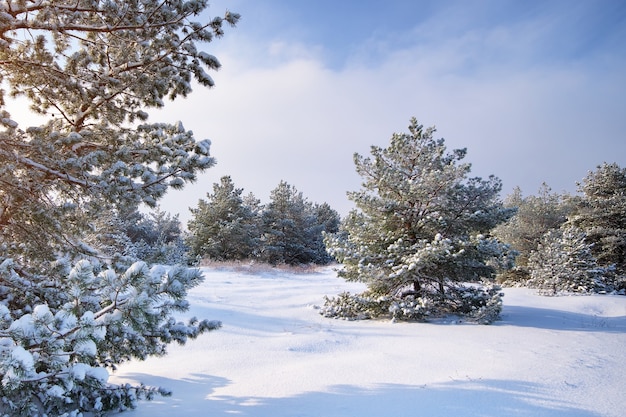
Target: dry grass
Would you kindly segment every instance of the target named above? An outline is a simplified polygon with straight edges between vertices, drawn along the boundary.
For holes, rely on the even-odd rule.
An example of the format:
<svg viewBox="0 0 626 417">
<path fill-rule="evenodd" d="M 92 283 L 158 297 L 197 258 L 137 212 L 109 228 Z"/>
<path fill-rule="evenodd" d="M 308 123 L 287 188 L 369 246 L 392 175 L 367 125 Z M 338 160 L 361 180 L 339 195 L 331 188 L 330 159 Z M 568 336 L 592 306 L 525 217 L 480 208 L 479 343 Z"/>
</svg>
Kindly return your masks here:
<svg viewBox="0 0 626 417">
<path fill-rule="evenodd" d="M 332 265 L 303 264 L 299 265 L 294 265 L 282 264 L 272 265 L 267 263 L 259 262 L 253 260 L 233 261 L 216 261 L 204 259 L 200 262 L 199 267 L 221 270 L 225 270 L 243 273 L 256 274 L 263 273 L 284 272 L 296 274 L 303 274 L 316 273 L 321 269 Z"/>
</svg>

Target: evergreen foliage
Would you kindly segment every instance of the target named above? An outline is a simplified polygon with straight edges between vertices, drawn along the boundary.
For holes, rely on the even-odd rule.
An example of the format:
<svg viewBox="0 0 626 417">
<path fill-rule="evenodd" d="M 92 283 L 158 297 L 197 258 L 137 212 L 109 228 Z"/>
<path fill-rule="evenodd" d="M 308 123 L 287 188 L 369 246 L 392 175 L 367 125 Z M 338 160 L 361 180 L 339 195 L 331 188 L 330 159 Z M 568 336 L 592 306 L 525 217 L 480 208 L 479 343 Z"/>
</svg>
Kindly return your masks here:
<svg viewBox="0 0 626 417">
<path fill-rule="evenodd" d="M 135 257 L 143 260 L 149 264 L 156 264 L 171 265 L 192 263 L 188 258 L 187 249 L 183 240 L 183 233 L 179 215 L 171 215 L 157 207 L 145 214 L 136 212 L 123 216 L 123 231 L 130 241 L 131 250 Z"/>
<path fill-rule="evenodd" d="M 294 265 L 314 263 L 319 264 L 329 263 L 332 259 L 326 250 L 323 240 L 323 233 L 327 232 L 334 233 L 338 231 L 340 220 L 339 214 L 326 203 L 314 204 L 310 202 L 293 186 L 283 181 L 271 192 L 269 204 L 264 205 L 251 193 L 242 197 L 243 190 L 235 187 L 230 177 L 223 177 L 220 184 L 214 184 L 214 194 L 207 194 L 207 201 L 200 200 L 197 208 L 191 209 L 193 217 L 188 223 L 189 234 L 186 241 L 191 249 L 191 256 L 213 260 L 236 260 L 249 259 L 274 264 L 285 264 Z"/>
<path fill-rule="evenodd" d="M 209 321 L 177 322 L 172 314 L 187 310 L 186 292 L 202 280 L 198 270 L 150 268 L 134 254 L 123 214 L 134 213 L 141 203 L 153 207 L 169 188 L 180 188 L 215 163 L 209 152 L 210 141 L 199 141 L 180 124 L 148 123 L 146 109 L 163 106 L 163 99 L 189 95 L 194 78 L 202 86 L 214 85 L 206 71 L 219 68 L 218 60 L 197 47 L 224 34 L 223 24 L 236 24 L 239 15 L 228 13 L 205 24 L 194 20 L 209 4 L 202 0 L 167 2 L 156 0 L 91 2 L 82 0 L 74 2 L 21 1 L 0 3 L 0 77 L 10 95 L 28 98 L 32 110 L 49 119 L 45 125 L 22 129 L 8 114 L 4 90 L 0 91 L 0 373 L 0 414 L 19 416 L 96 414 L 134 406 L 137 398 L 152 396 L 156 391 L 145 387 L 113 386 L 107 382 L 108 369 L 125 360 L 163 354 L 169 342 L 183 342 L 220 325 Z"/>
<path fill-rule="evenodd" d="M 519 186 L 504 200 L 504 207 L 517 209 L 515 215 L 505 223 L 498 225 L 494 230 L 494 234 L 501 240 L 510 244 L 519 254 L 516 259 L 516 266 L 526 266 L 531 253 L 536 249 L 543 235 L 549 231 L 559 228 L 566 220 L 571 208 L 568 194 L 553 193 L 547 184 L 543 183 L 537 194 L 523 197 Z"/>
<path fill-rule="evenodd" d="M 527 282 L 528 287 L 539 289 L 541 294 L 548 295 L 556 295 L 563 292 L 574 293 L 588 293 L 605 291 L 610 288 L 605 281 L 607 270 L 598 266 L 596 259 L 592 253 L 592 244 L 586 242 L 586 235 L 582 230 L 572 227 L 563 227 L 565 228 L 550 230 L 544 235 L 537 249 L 531 253 L 528 263 L 528 267 L 531 272 L 530 278 Z"/>
<path fill-rule="evenodd" d="M 569 195 L 553 193 L 548 185 L 543 183 L 537 194 L 524 197 L 519 186 L 504 201 L 504 206 L 517 210 L 514 216 L 506 222 L 497 226 L 492 234 L 502 241 L 507 243 L 518 252 L 515 262 L 515 268 L 504 272 L 500 279 L 512 284 L 526 281 L 529 277 L 528 261 L 533 251 L 537 250 L 542 238 L 547 232 L 558 229 L 567 219 L 568 214 L 572 211 Z"/>
<path fill-rule="evenodd" d="M 486 179 L 468 177 L 471 165 L 461 162 L 466 154 L 466 149 L 459 149 L 447 154 L 443 139 L 433 139 L 434 128 L 425 129 L 412 118 L 408 133 L 393 134 L 389 148 L 371 147 L 372 159 L 356 154 L 354 159 L 358 174 L 363 178 L 362 190 L 347 194 L 357 207 L 344 221 L 341 233 L 326 236 L 328 250 L 344 267 L 338 274 L 348 280 L 368 283 L 368 292 L 357 297 L 384 304 L 384 308 L 374 308 L 373 316 L 388 314 L 400 319 L 422 319 L 430 315 L 457 314 L 488 322 L 497 317 L 501 304 L 497 287 L 484 288 L 468 287 L 464 283 L 492 280 L 497 269 L 511 267 L 513 254 L 507 246 L 490 236 L 490 230 L 513 216 L 514 210 L 504 208 L 498 198 L 501 187 L 500 180 L 493 176 Z M 330 299 L 323 311 L 332 310 L 334 304 L 348 304 L 344 301 Z M 485 313 L 485 307 L 496 313 Z"/>
<path fill-rule="evenodd" d="M 584 195 L 580 198 L 575 199 L 574 210 L 567 223 L 583 230 L 586 235 L 586 242 L 592 245 L 591 250 L 599 265 L 605 268 L 614 268 L 615 273 L 613 278 L 616 289 L 626 289 L 626 169 L 614 164 L 604 163 L 594 171 L 589 173 L 579 185 L 579 191 Z"/>
<path fill-rule="evenodd" d="M 225 176 L 220 179 L 220 184 L 213 184 L 213 194 L 207 194 L 207 200 L 199 200 L 197 208 L 191 208 L 192 218 L 188 223 L 189 234 L 186 241 L 190 248 L 190 257 L 204 257 L 214 260 L 239 260 L 249 258 L 258 250 L 260 234 L 258 216 L 258 204 L 251 195 L 246 201 L 242 196 L 243 189 L 236 189 L 230 176 Z"/>
<path fill-rule="evenodd" d="M 113 259 L 120 262 L 121 268 L 126 263 L 135 259 L 140 259 L 149 264 L 188 264 L 187 251 L 183 241 L 181 225 L 177 215 L 173 216 L 157 207 L 144 215 L 134 207 L 119 209 L 113 208 L 102 213 L 99 218 L 92 221 L 93 231 L 86 234 L 84 241 L 93 247 L 97 247 Z"/>
<path fill-rule="evenodd" d="M 263 209 L 261 217 L 262 234 L 260 259 L 271 264 L 285 263 L 292 265 L 312 263 L 325 264 L 331 260 L 325 249 L 323 242 L 323 232 L 335 232 L 339 221 L 339 215 L 326 204 L 320 205 L 315 205 L 310 202 L 293 186 L 282 180 L 277 187 L 271 192 L 270 201 Z"/>
<path fill-rule="evenodd" d="M 626 187 L 626 172 L 617 165 L 605 163 L 594 172 L 590 172 L 579 186 L 580 196 L 574 196 L 554 194 L 544 183 L 537 196 L 522 197 L 519 189 L 506 199 L 505 205 L 518 208 L 516 215 L 506 223 L 497 227 L 494 232 L 496 236 L 512 245 L 520 254 L 517 258 L 515 268 L 502 274 L 500 278 L 508 285 L 524 285 L 539 289 L 540 293 L 547 295 L 555 295 L 563 293 L 584 293 L 622 291 L 626 290 L 626 276 L 624 272 L 624 259 L 626 244 L 624 229 L 626 214 L 626 201 L 624 194 Z"/>
</svg>

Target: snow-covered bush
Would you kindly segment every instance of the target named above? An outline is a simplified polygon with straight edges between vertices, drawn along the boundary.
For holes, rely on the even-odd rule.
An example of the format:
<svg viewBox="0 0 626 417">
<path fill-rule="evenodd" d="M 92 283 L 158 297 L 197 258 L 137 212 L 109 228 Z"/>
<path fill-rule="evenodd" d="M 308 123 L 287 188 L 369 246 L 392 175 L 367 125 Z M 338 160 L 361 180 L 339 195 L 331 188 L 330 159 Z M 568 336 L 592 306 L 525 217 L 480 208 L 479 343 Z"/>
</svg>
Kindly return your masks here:
<svg viewBox="0 0 626 417">
<path fill-rule="evenodd" d="M 387 312 L 390 304 L 383 299 L 375 299 L 367 294 L 352 294 L 348 292 L 344 292 L 335 297 L 324 296 L 324 304 L 320 309 L 320 314 L 329 318 L 336 318 L 350 320 L 358 320 L 369 319 L 373 317 L 378 317 Z"/>
<path fill-rule="evenodd" d="M 499 286 L 486 283 L 484 286 L 460 286 L 455 290 L 458 294 L 449 297 L 445 300 L 425 297 L 418 297 L 412 294 L 401 297 L 390 297 L 382 295 L 377 296 L 367 291 L 361 294 L 342 293 L 335 297 L 324 297 L 325 303 L 320 309 L 320 314 L 326 317 L 353 320 L 359 320 L 377 318 L 389 318 L 393 320 L 412 321 L 426 321 L 432 318 L 438 318 L 450 315 L 458 315 L 470 321 L 482 324 L 490 324 L 498 319 L 502 309 L 502 294 Z"/>
<path fill-rule="evenodd" d="M 502 310 L 502 298 L 504 294 L 501 291 L 501 286 L 486 282 L 479 286 L 468 286 L 458 287 L 459 295 L 451 299 L 454 305 L 449 311 L 457 311 L 460 316 L 466 317 L 475 322 L 482 324 L 490 324 L 498 319 Z"/>
</svg>

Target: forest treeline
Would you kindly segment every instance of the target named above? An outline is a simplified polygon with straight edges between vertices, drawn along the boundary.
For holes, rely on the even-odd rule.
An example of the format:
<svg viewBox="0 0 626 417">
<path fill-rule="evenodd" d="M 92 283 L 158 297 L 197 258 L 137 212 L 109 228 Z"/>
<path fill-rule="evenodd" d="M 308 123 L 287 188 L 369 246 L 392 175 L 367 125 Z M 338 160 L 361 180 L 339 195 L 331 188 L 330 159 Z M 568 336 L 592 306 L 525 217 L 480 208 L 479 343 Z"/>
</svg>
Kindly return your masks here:
<svg viewBox="0 0 626 417">
<path fill-rule="evenodd" d="M 578 194 L 553 192 L 547 183 L 542 184 L 535 194 L 524 195 L 519 186 L 502 200 L 501 209 L 510 215 L 506 220 L 483 232 L 504 245 L 509 263 L 494 269 L 492 277 L 505 286 L 526 286 L 540 290 L 542 294 L 553 295 L 563 292 L 586 293 L 624 292 L 626 288 L 626 196 L 626 170 L 614 163 L 604 163 L 587 175 L 578 185 Z M 251 193 L 244 195 L 242 189 L 236 187 L 229 175 L 213 185 L 213 190 L 191 210 L 192 216 L 185 232 L 178 218 L 158 209 L 146 214 L 136 212 L 125 215 L 125 234 L 112 236 L 111 241 L 117 243 L 128 242 L 124 251 L 155 263 L 196 263 L 201 260 L 225 261 L 234 260 L 250 260 L 274 264 L 328 264 L 339 255 L 333 241 L 347 242 L 355 212 L 344 219 L 327 203 L 312 203 L 293 186 L 283 181 L 271 192 L 269 204 L 264 205 Z M 399 188 L 402 184 L 390 184 L 390 189 Z M 444 228 L 438 228 L 437 233 L 444 232 Z M 434 275 L 443 274 L 440 268 Z M 397 210 L 392 215 L 398 218 Z"/>
<path fill-rule="evenodd" d="M 263 206 L 252 193 L 245 196 L 227 175 L 192 211 L 185 238 L 180 241 L 187 260 L 253 260 L 275 264 L 324 264 L 334 260 L 342 264 L 338 274 L 346 279 L 368 283 L 368 290 L 361 294 L 344 294 L 327 299 L 321 314 L 351 319 L 390 316 L 396 319 L 421 320 L 433 315 L 457 314 L 488 324 L 499 317 L 502 301 L 498 284 L 508 286 L 528 286 L 547 296 L 565 293 L 624 293 L 626 289 L 626 233 L 626 170 L 614 163 L 600 165 L 580 182 L 576 195 L 553 192 L 545 182 L 535 195 L 524 196 L 520 187 L 501 200 L 501 181 L 493 175 L 486 179 L 470 176 L 470 165 L 462 162 L 466 154 L 465 148 L 447 152 L 443 139 L 434 139 L 434 128 L 425 128 L 413 119 L 407 133 L 393 135 L 389 148 L 372 147 L 372 157 L 355 156 L 356 171 L 364 178 L 362 190 L 347 193 L 356 206 L 343 220 L 327 203 L 313 204 L 292 186 L 283 181 L 272 191 L 269 204 Z"/>
<path fill-rule="evenodd" d="M 205 261 L 251 261 L 279 265 L 327 264 L 333 260 L 327 251 L 323 239 L 325 233 L 335 234 L 339 231 L 340 215 L 326 203 L 313 203 L 293 186 L 282 180 L 271 192 L 269 202 L 265 205 L 250 192 L 243 196 L 243 189 L 236 187 L 230 176 L 223 176 L 218 183 L 213 184 L 213 192 L 206 195 L 206 199 L 200 199 L 196 207 L 189 208 L 192 214 L 185 231 L 177 215 L 172 216 L 158 207 L 148 212 L 136 210 L 124 213 L 116 212 L 100 224 L 100 239 L 106 238 L 110 246 L 108 250 L 117 252 L 124 256 L 137 257 L 153 264 L 178 264 L 197 265 Z M 109 226 L 118 232 L 106 233 Z"/>
<path fill-rule="evenodd" d="M 220 261 L 231 260 L 254 260 L 271 264 L 328 264 L 332 259 L 324 247 L 323 233 L 337 233 L 340 222 L 340 215 L 326 203 L 312 203 L 292 185 L 282 180 L 271 193 L 269 202 L 264 205 L 251 193 L 243 196 L 243 189 L 236 188 L 230 176 L 221 177 L 220 183 L 213 186 L 213 193 L 208 193 L 206 200 L 199 200 L 197 208 L 191 208 L 192 218 L 188 223 L 188 235 L 186 239 L 191 259 L 201 258 Z"/>
<path fill-rule="evenodd" d="M 626 289 L 626 170 L 615 163 L 603 163 L 578 183 L 578 194 L 554 193 L 545 182 L 535 195 L 523 196 L 519 187 L 504 200 L 504 206 L 516 208 L 516 214 L 507 222 L 494 228 L 493 235 L 508 243 L 518 252 L 514 268 L 504 272 L 499 276 L 499 280 L 507 285 L 523 285 L 539 289 L 542 294 L 553 295 L 561 292 L 598 293 L 617 291 L 623 294 Z"/>
</svg>

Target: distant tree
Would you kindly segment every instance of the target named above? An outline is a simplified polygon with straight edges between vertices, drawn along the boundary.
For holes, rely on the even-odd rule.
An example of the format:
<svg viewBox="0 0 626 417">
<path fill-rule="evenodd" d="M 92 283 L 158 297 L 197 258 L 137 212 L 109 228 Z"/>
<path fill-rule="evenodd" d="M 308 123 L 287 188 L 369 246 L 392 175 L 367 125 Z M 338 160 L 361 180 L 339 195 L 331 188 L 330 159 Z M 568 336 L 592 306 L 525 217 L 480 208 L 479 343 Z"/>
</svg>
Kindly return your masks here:
<svg viewBox="0 0 626 417">
<path fill-rule="evenodd" d="M 295 187 L 282 180 L 277 187 L 271 192 L 270 201 L 265 207 L 261 216 L 262 230 L 263 234 L 261 252 L 261 259 L 272 264 L 282 263 L 293 264 L 309 263 L 315 260 L 316 254 L 310 243 L 315 232 L 312 228 L 316 226 L 313 220 L 310 205 L 303 196 Z"/>
<path fill-rule="evenodd" d="M 245 199 L 241 196 L 243 189 L 236 188 L 230 176 L 223 176 L 218 184 L 213 184 L 213 194 L 207 194 L 207 200 L 199 200 L 197 208 L 191 208 L 192 217 L 188 224 L 189 233 L 186 241 L 190 248 L 190 257 L 204 257 L 214 260 L 239 260 L 252 257 L 257 251 L 260 234 L 258 223 L 258 201 L 251 194 Z"/>
<path fill-rule="evenodd" d="M 261 249 L 262 229 L 261 218 L 264 207 L 259 199 L 251 192 L 250 192 L 244 196 L 242 200 L 243 204 L 250 212 L 253 224 L 253 229 L 255 232 L 255 238 L 252 246 L 253 250 L 248 257 L 254 260 L 259 259 Z"/>
<path fill-rule="evenodd" d="M 592 253 L 592 244 L 586 242 L 586 235 L 582 230 L 572 227 L 563 228 L 550 230 L 544 235 L 537 249 L 533 251 L 528 261 L 528 268 L 530 272 L 530 278 L 527 282 L 528 287 L 539 289 L 543 295 L 556 295 L 563 292 L 587 293 L 604 291 L 608 289 L 605 277 L 607 273 L 606 269 L 599 267 L 595 258 Z"/>
<path fill-rule="evenodd" d="M 430 314 L 460 314 L 490 323 L 498 315 L 501 302 L 496 288 L 482 289 L 464 283 L 492 279 L 497 269 L 510 265 L 509 248 L 489 235 L 492 229 L 512 216 L 514 210 L 504 208 L 498 198 L 501 187 L 500 180 L 492 176 L 488 179 L 468 178 L 471 165 L 461 163 L 467 150 L 459 149 L 447 154 L 443 139 L 433 140 L 434 128 L 425 129 L 412 118 L 408 133 L 393 134 L 389 148 L 371 147 L 372 160 L 355 153 L 356 170 L 363 179 L 363 190 L 347 194 L 357 207 L 343 223 L 344 233 L 326 239 L 329 250 L 343 265 L 340 275 L 348 280 L 366 282 L 369 291 L 350 300 L 345 297 L 329 300 L 322 313 L 329 315 L 352 308 L 362 317 L 364 304 L 369 316 L 388 314 L 401 319 L 421 319 Z"/>
<path fill-rule="evenodd" d="M 93 415 L 134 406 L 138 398 L 154 395 L 155 390 L 139 386 L 109 384 L 107 370 L 131 358 L 144 359 L 151 355 L 163 355 L 171 342 L 183 342 L 220 325 L 213 321 L 180 323 L 178 314 L 188 310 L 187 291 L 203 280 L 200 271 L 180 267 L 152 268 L 129 253 L 119 256 L 122 221 L 116 214 L 131 212 L 142 204 L 153 207 L 170 188 L 180 188 L 214 164 L 208 141 L 199 141 L 179 123 L 147 123 L 147 109 L 164 106 L 164 99 L 189 95 L 194 80 L 204 87 L 214 85 L 206 71 L 220 67 L 217 59 L 200 48 L 224 32 L 224 25 L 237 23 L 238 15 L 230 13 L 203 23 L 196 21 L 209 4 L 204 0 L 46 1 L 22 0 L 0 2 L 0 245 L 0 415 L 23 416 L 64 416 Z M 43 125 L 20 127 L 9 115 L 7 96 L 27 98 L 32 110 L 47 119 Z M 102 239 L 91 239 L 103 224 Z"/>
<path fill-rule="evenodd" d="M 315 214 L 317 218 L 317 222 L 321 225 L 326 232 L 330 233 L 334 233 L 338 232 L 341 223 L 341 219 L 337 211 L 331 208 L 331 206 L 327 203 L 323 203 L 321 204 L 315 204 L 313 209 Z"/>
<path fill-rule="evenodd" d="M 589 173 L 579 185 L 579 190 L 583 195 L 575 200 L 574 210 L 567 223 L 583 230 L 586 235 L 586 242 L 592 245 L 591 249 L 599 265 L 603 267 L 613 266 L 615 270 L 615 286 L 621 289 L 626 289 L 626 169 L 619 167 L 616 163 L 610 164 L 604 163 L 593 172 Z"/>
<path fill-rule="evenodd" d="M 331 263 L 333 259 L 325 248 L 324 236 L 338 233 L 341 222 L 341 218 L 338 212 L 332 208 L 328 203 L 323 203 L 321 204 L 314 204 L 313 208 L 313 212 L 317 228 L 314 235 L 314 240 L 310 243 L 314 247 L 317 254 L 317 259 L 314 263 L 323 264 Z"/>
<path fill-rule="evenodd" d="M 519 253 L 515 265 L 525 267 L 531 252 L 536 249 L 543 235 L 548 231 L 557 229 L 567 220 L 567 216 L 572 207 L 567 203 L 569 198 L 567 194 L 552 193 L 550 187 L 544 182 L 537 194 L 523 197 L 518 186 L 511 195 L 507 196 L 504 202 L 505 207 L 517 209 L 515 215 L 506 222 L 499 225 L 495 228 L 493 234 L 502 241 L 510 244 Z"/>
<path fill-rule="evenodd" d="M 91 245 L 99 247 L 108 254 L 110 264 L 122 268 L 126 265 L 140 259 L 150 265 L 158 264 L 167 265 L 186 265 L 191 263 L 187 256 L 187 248 L 183 241 L 183 232 L 178 215 L 172 215 L 162 210 L 158 206 L 146 213 L 142 213 L 135 207 L 127 207 L 122 210 L 111 208 L 107 211 L 102 212 L 100 217 L 94 220 L 94 232 L 87 233 L 84 240 Z"/>
<path fill-rule="evenodd" d="M 243 190 L 235 187 L 230 177 L 223 177 L 220 184 L 214 184 L 214 194 L 207 194 L 207 201 L 200 200 L 197 208 L 191 208 L 192 218 L 188 223 L 189 232 L 186 240 L 191 252 L 191 256 L 216 260 L 234 260 L 251 259 L 274 264 L 284 263 L 293 265 L 311 263 L 325 264 L 332 260 L 324 245 L 323 232 L 337 232 L 340 221 L 339 214 L 326 203 L 320 204 L 312 204 L 293 186 L 283 181 L 271 192 L 270 202 L 265 206 L 251 193 L 242 197 Z"/>
<path fill-rule="evenodd" d="M 139 214 L 139 219 L 136 223 L 132 223 L 132 219 L 127 219 L 125 232 L 129 237 L 131 241 L 138 258 L 144 260 L 150 264 L 162 264 L 167 265 L 184 264 L 188 264 L 187 249 L 183 240 L 183 232 L 178 213 L 174 216 L 162 210 L 158 206 L 154 209 L 145 214 Z"/>
<path fill-rule="evenodd" d="M 536 250 L 544 234 L 553 230 L 557 230 L 567 219 L 567 214 L 571 212 L 570 195 L 553 193 L 547 184 L 543 183 L 537 194 L 524 197 L 520 188 L 516 187 L 512 194 L 506 197 L 503 205 L 508 208 L 517 209 L 515 215 L 506 222 L 499 225 L 493 230 L 493 235 L 509 245 L 518 252 L 515 262 L 515 268 L 504 272 L 499 278 L 504 281 L 522 283 L 529 279 L 528 260 L 532 252 Z"/>
<path fill-rule="evenodd" d="M 313 263 L 322 264 L 330 262 L 331 258 L 326 251 L 323 241 L 323 233 L 327 230 L 335 230 L 339 221 L 339 215 L 326 203 L 319 205 L 310 202 L 293 186 L 282 180 L 277 187 L 271 192 L 270 201 L 264 208 L 261 215 L 262 233 L 260 259 L 273 264 L 284 263 L 293 265 Z"/>
</svg>

